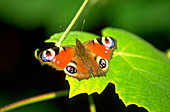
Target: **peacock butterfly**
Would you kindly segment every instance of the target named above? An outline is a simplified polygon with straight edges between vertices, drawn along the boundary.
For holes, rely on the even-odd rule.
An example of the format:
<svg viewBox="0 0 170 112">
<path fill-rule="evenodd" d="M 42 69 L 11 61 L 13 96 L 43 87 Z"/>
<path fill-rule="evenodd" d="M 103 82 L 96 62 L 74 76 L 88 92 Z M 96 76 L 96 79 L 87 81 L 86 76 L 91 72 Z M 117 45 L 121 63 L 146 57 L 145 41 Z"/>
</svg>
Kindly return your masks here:
<svg viewBox="0 0 170 112">
<path fill-rule="evenodd" d="M 46 64 L 51 66 L 55 68 L 57 70 L 64 70 L 64 72 L 70 76 L 79 79 L 77 80 L 87 79 L 91 77 L 95 77 L 106 76 L 106 72 L 108 71 L 109 67 L 108 61 L 112 58 L 113 52 L 117 47 L 117 43 L 115 39 L 111 37 L 101 37 L 87 41 L 83 44 L 77 39 L 76 40 L 76 46 L 71 45 L 56 47 L 50 48 L 41 52 L 38 56 L 38 58 L 42 65 Z"/>
</svg>

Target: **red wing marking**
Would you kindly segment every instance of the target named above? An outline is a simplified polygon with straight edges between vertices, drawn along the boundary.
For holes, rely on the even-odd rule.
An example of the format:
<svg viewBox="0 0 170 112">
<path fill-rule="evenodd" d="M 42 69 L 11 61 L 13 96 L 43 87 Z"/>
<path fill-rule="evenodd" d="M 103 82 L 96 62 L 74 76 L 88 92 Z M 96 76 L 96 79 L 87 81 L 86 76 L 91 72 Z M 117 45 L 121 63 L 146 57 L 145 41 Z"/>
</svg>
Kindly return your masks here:
<svg viewBox="0 0 170 112">
<path fill-rule="evenodd" d="M 62 69 L 64 69 L 68 64 L 74 56 L 75 52 L 75 50 L 71 48 L 65 48 L 65 50 L 63 49 L 50 61 L 52 62 L 57 66 Z"/>
<path fill-rule="evenodd" d="M 87 45 L 89 50 L 93 53 L 105 59 L 109 59 L 110 55 L 110 48 L 106 46 L 102 45 L 98 43 L 93 44 L 92 42 Z"/>
</svg>

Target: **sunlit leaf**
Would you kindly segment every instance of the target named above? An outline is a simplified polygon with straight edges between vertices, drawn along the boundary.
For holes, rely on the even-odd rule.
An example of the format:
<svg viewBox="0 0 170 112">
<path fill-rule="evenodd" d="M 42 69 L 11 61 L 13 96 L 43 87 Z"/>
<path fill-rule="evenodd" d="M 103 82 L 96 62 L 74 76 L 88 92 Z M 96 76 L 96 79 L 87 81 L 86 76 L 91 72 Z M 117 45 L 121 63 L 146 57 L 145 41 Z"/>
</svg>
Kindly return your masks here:
<svg viewBox="0 0 170 112">
<path fill-rule="evenodd" d="M 170 101 L 169 94 L 170 96 L 170 84 L 169 86 L 170 78 L 170 61 L 166 55 L 162 52 L 153 47 L 153 46 L 139 37 L 133 34 L 123 30 L 111 28 L 107 28 L 102 31 L 102 36 L 111 36 L 117 40 L 117 48 L 113 54 L 113 58 L 110 60 L 110 64 L 109 70 L 106 75 L 106 77 L 97 77 L 86 79 L 80 81 L 75 78 L 66 75 L 66 79 L 70 85 L 70 91 L 69 96 L 70 98 L 78 94 L 83 93 L 91 94 L 95 92 L 100 94 L 105 88 L 109 82 L 115 84 L 116 91 L 119 95 L 120 99 L 124 102 L 126 106 L 130 104 L 135 104 L 139 106 L 142 106 L 152 112 L 166 112 L 170 111 L 169 105 Z M 80 41 L 84 42 L 92 38 L 100 37 L 93 34 L 84 32 L 70 32 L 72 36 L 68 35 L 61 45 L 75 45 L 75 38 L 78 38 Z M 58 33 L 53 36 L 45 42 L 57 42 L 60 37 L 61 37 L 62 33 Z"/>
<path fill-rule="evenodd" d="M 138 106 L 142 106 L 146 108 L 152 112 L 169 112 L 170 110 L 169 106 L 170 102 L 170 61 L 164 53 L 158 50 L 152 46 L 152 45 L 135 35 L 123 30 L 110 28 L 107 28 L 102 31 L 103 36 L 111 36 L 117 39 L 118 45 L 118 50 L 116 50 L 115 54 L 110 62 L 112 67 L 108 73 L 108 77 L 112 80 L 111 82 L 115 84 L 116 90 L 120 97 L 126 105 L 133 104 L 137 104 Z"/>
</svg>

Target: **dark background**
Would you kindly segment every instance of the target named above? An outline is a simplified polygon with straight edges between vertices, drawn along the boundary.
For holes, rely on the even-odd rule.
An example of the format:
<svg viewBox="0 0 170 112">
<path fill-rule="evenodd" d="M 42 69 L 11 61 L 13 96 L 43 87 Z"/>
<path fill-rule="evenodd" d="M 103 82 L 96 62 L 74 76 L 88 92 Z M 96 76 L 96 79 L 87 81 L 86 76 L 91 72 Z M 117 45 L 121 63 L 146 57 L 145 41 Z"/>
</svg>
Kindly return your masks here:
<svg viewBox="0 0 170 112">
<path fill-rule="evenodd" d="M 38 60 L 35 59 L 34 54 L 35 49 L 44 45 L 43 41 L 49 38 L 49 36 L 57 32 L 63 31 L 60 26 L 67 28 L 67 27 L 83 2 L 83 0 L 11 0 L 0 0 L 0 76 L 0 107 L 19 100 L 48 92 L 64 90 L 69 88 L 68 82 L 65 79 L 65 75 L 63 72 L 59 72 L 48 66 L 41 66 Z M 170 1 L 162 0 L 164 1 L 156 0 L 97 0 L 99 1 L 89 0 L 89 2 L 85 9 L 71 30 L 81 30 L 82 25 L 84 18 L 86 21 L 83 31 L 91 32 L 100 35 L 100 31 L 104 28 L 109 26 L 124 29 L 134 33 L 145 39 L 156 47 L 165 53 L 170 46 L 170 17 L 169 13 L 170 9 Z M 66 97 L 59 98 L 34 104 L 22 107 L 10 112 L 41 112 L 72 111 L 77 112 L 81 111 L 85 112 L 89 111 L 88 100 L 88 96 L 85 94 L 81 94 L 69 99 Z M 110 111 L 121 112 L 128 111 L 126 112 L 139 111 L 147 111 L 143 108 L 140 108 L 134 105 L 126 107 L 115 92 L 115 88 L 113 84 L 109 84 L 108 86 L 101 95 L 95 94 L 93 95 L 96 106 L 97 112 L 103 112 Z"/>
</svg>

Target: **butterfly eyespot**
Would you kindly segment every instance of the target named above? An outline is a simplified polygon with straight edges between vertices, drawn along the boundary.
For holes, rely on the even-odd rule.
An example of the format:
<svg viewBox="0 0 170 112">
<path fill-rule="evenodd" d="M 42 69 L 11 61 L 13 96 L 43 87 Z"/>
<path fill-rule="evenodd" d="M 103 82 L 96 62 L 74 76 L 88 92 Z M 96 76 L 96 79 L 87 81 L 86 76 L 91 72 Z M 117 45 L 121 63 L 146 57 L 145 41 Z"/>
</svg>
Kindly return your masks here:
<svg viewBox="0 0 170 112">
<path fill-rule="evenodd" d="M 47 61 L 51 61 L 55 56 L 55 51 L 51 49 L 48 49 L 44 51 L 41 56 L 42 61 L 46 62 Z"/>
<path fill-rule="evenodd" d="M 103 57 L 98 56 L 96 59 L 96 60 L 100 67 L 103 71 L 107 71 L 109 67 L 108 60 L 101 58 Z"/>
<path fill-rule="evenodd" d="M 71 62 L 67 65 L 68 66 L 64 68 L 64 72 L 70 76 L 74 76 L 77 75 L 77 69 L 76 64 L 75 64 Z"/>
<path fill-rule="evenodd" d="M 114 40 L 110 37 L 102 37 L 102 44 L 110 48 L 114 47 Z"/>
<path fill-rule="evenodd" d="M 104 59 L 100 59 L 99 65 L 101 68 L 105 68 L 106 66 L 106 61 Z"/>
<path fill-rule="evenodd" d="M 66 69 L 69 73 L 73 73 L 71 74 L 77 73 L 77 71 L 75 67 L 71 66 L 67 66 Z"/>
</svg>

